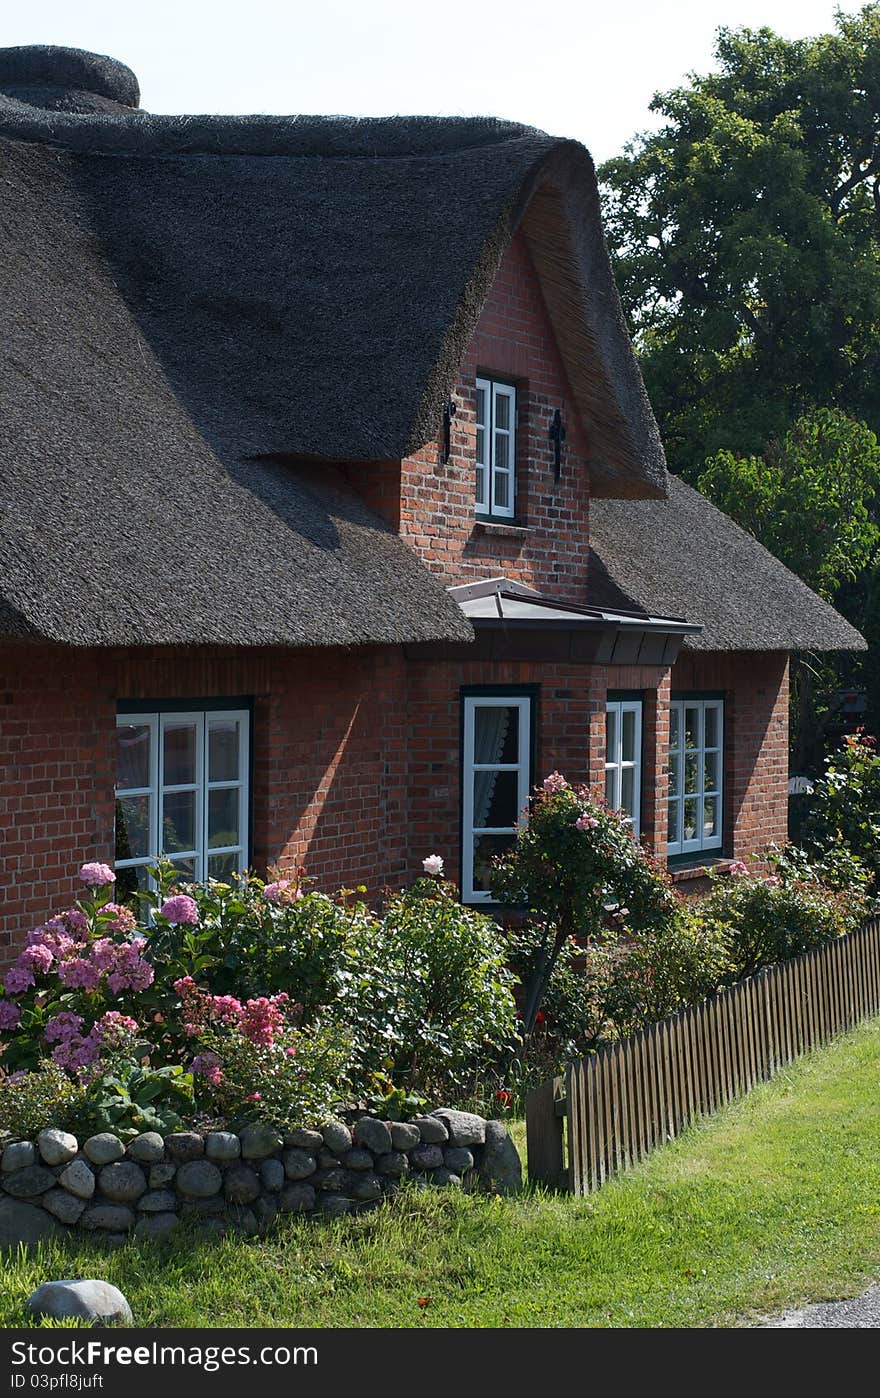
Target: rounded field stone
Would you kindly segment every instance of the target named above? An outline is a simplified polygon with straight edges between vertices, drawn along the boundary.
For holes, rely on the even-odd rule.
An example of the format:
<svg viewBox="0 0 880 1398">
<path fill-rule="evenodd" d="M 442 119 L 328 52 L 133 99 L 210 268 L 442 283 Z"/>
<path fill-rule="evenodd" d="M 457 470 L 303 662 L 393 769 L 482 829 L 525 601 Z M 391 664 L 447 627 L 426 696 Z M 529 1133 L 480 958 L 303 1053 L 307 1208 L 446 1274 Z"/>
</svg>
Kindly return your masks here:
<svg viewBox="0 0 880 1398">
<path fill-rule="evenodd" d="M 428 1144 L 445 1144 L 449 1138 L 449 1134 L 445 1124 L 440 1118 L 433 1116 L 415 1118 L 412 1125 L 418 1129 L 421 1142 Z"/>
<path fill-rule="evenodd" d="M 241 1154 L 241 1143 L 236 1133 L 221 1131 L 207 1133 L 205 1140 L 205 1152 L 209 1160 L 217 1162 L 226 1162 L 238 1159 Z"/>
<path fill-rule="evenodd" d="M 38 1165 L 31 1165 L 5 1176 L 3 1180 L 3 1188 L 10 1195 L 18 1199 L 32 1198 L 43 1194 L 56 1185 L 56 1177 L 47 1169 Z"/>
<path fill-rule="evenodd" d="M 219 1194 L 209 1198 L 182 1201 L 180 1208 L 181 1216 L 189 1218 L 208 1218 L 219 1217 L 225 1213 L 227 1206 L 223 1196 Z"/>
<path fill-rule="evenodd" d="M 466 1171 L 474 1168 L 474 1157 L 470 1150 L 465 1147 L 448 1147 L 443 1150 L 443 1165 L 455 1174 L 460 1175 Z"/>
<path fill-rule="evenodd" d="M 391 1132 L 388 1125 L 383 1121 L 374 1118 L 366 1117 L 356 1121 L 354 1132 L 354 1139 L 357 1144 L 365 1147 L 376 1154 L 384 1154 L 390 1151 L 393 1147 Z"/>
<path fill-rule="evenodd" d="M 408 1173 L 410 1167 L 408 1157 L 403 1151 L 396 1150 L 379 1157 L 376 1163 L 376 1169 L 381 1175 L 399 1177 Z"/>
<path fill-rule="evenodd" d="M 315 1182 L 321 1191 L 337 1192 L 344 1193 L 352 1187 L 354 1181 L 352 1173 L 340 1167 L 319 1172 L 315 1178 Z"/>
<path fill-rule="evenodd" d="M 29 1141 L 15 1141 L 6 1146 L 2 1154 L 2 1163 L 0 1167 L 5 1174 L 11 1173 L 35 1164 L 36 1160 L 36 1150 L 34 1144 Z"/>
<path fill-rule="evenodd" d="M 286 1147 L 297 1147 L 312 1152 L 319 1150 L 323 1144 L 323 1136 L 319 1131 L 299 1128 L 285 1133 L 283 1137 L 283 1142 Z"/>
<path fill-rule="evenodd" d="M 351 1131 L 345 1122 L 334 1120 L 327 1123 L 322 1127 L 321 1134 L 326 1147 L 336 1155 L 341 1155 L 348 1151 L 352 1145 Z"/>
<path fill-rule="evenodd" d="M 21 1245 L 30 1248 L 49 1238 L 63 1236 L 63 1231 L 56 1219 L 36 1204 L 22 1201 L 0 1194 L 0 1251 L 9 1248 L 16 1249 Z"/>
<path fill-rule="evenodd" d="M 286 1177 L 290 1180 L 299 1180 L 311 1176 L 317 1168 L 317 1162 L 314 1155 L 303 1149 L 297 1148 L 292 1148 L 284 1151 L 282 1159 Z"/>
<path fill-rule="evenodd" d="M 223 1180 L 220 1172 L 216 1165 L 205 1159 L 195 1159 L 183 1163 L 178 1169 L 175 1181 L 177 1192 L 190 1199 L 201 1199 L 208 1198 L 219 1193 L 223 1185 Z"/>
<path fill-rule="evenodd" d="M 204 1155 L 204 1142 L 202 1136 L 195 1132 L 179 1132 L 167 1136 L 164 1142 L 166 1151 L 176 1163 L 183 1163 L 197 1160 Z"/>
<path fill-rule="evenodd" d="M 47 1128 L 39 1132 L 37 1139 L 37 1143 L 42 1160 L 49 1166 L 63 1165 L 73 1160 L 79 1149 L 77 1139 L 74 1135 L 56 1128 Z"/>
<path fill-rule="evenodd" d="M 99 1175 L 99 1186 L 105 1197 L 116 1203 L 130 1203 L 141 1197 L 147 1189 L 147 1182 L 145 1174 L 139 1165 L 131 1161 L 120 1161 L 108 1165 L 102 1168 Z"/>
<path fill-rule="evenodd" d="M 174 1180 L 178 1167 L 172 1163 L 164 1162 L 151 1167 L 149 1173 L 149 1185 L 151 1189 L 163 1188 Z"/>
<path fill-rule="evenodd" d="M 432 1116 L 443 1121 L 448 1130 L 450 1142 L 453 1146 L 463 1147 L 485 1144 L 486 1122 L 484 1118 L 475 1114 L 447 1108 L 439 1108 Z"/>
<path fill-rule="evenodd" d="M 261 1228 L 268 1228 L 275 1220 L 279 1211 L 279 1203 L 276 1195 L 264 1195 L 257 1200 L 254 1206 L 255 1213 Z"/>
<path fill-rule="evenodd" d="M 92 1163 L 101 1166 L 121 1160 L 125 1153 L 125 1147 L 119 1138 L 110 1132 L 101 1132 L 90 1137 L 83 1143 L 83 1152 Z"/>
<path fill-rule="evenodd" d="M 256 1215 L 252 1209 L 246 1208 L 230 1212 L 228 1223 L 230 1231 L 246 1236 L 256 1236 L 261 1229 Z"/>
<path fill-rule="evenodd" d="M 374 1160 L 372 1152 L 366 1149 L 354 1148 L 344 1155 L 341 1160 L 342 1165 L 349 1169 L 360 1171 L 372 1171 L 374 1167 Z"/>
<path fill-rule="evenodd" d="M 263 1189 L 272 1194 L 279 1193 L 285 1182 L 285 1170 L 281 1161 L 276 1158 L 268 1158 L 261 1163 L 260 1170 L 260 1179 Z"/>
<path fill-rule="evenodd" d="M 460 1187 L 462 1183 L 460 1176 L 451 1171 L 444 1166 L 436 1169 L 432 1171 L 430 1176 L 432 1184 L 439 1187 Z"/>
<path fill-rule="evenodd" d="M 419 1128 L 414 1123 L 392 1122 L 390 1127 L 393 1149 L 397 1151 L 407 1151 L 420 1144 L 421 1137 Z"/>
<path fill-rule="evenodd" d="M 162 1213 L 176 1210 L 177 1200 L 174 1191 L 161 1189 L 147 1191 L 138 1201 L 137 1206 L 138 1212 L 151 1213 Z"/>
<path fill-rule="evenodd" d="M 162 1236 L 171 1232 L 179 1226 L 180 1220 L 175 1212 L 169 1211 L 153 1214 L 146 1214 L 139 1218 L 135 1228 L 135 1237 L 152 1236 Z"/>
<path fill-rule="evenodd" d="M 223 1187 L 225 1197 L 229 1202 L 241 1205 L 250 1204 L 260 1196 L 260 1179 L 255 1170 L 247 1164 L 242 1163 L 230 1167 L 226 1175 Z"/>
<path fill-rule="evenodd" d="M 152 1165 L 163 1161 L 165 1152 L 164 1140 L 158 1132 L 145 1132 L 134 1138 L 127 1147 L 127 1154 L 130 1158 L 143 1164 Z"/>
<path fill-rule="evenodd" d="M 80 1158 L 70 1162 L 59 1176 L 59 1182 L 64 1188 L 77 1197 L 84 1200 L 89 1200 L 93 1196 L 96 1185 L 95 1174 L 85 1159 Z"/>
<path fill-rule="evenodd" d="M 412 1168 L 416 1170 L 424 1171 L 442 1167 L 444 1162 L 443 1151 L 439 1145 L 429 1144 L 424 1144 L 417 1147 L 409 1153 L 409 1161 Z"/>
<path fill-rule="evenodd" d="M 90 1230 L 104 1230 L 123 1234 L 135 1224 L 135 1215 L 132 1209 L 125 1204 L 100 1202 L 88 1205 L 80 1220 L 80 1226 Z"/>
<path fill-rule="evenodd" d="M 62 1188 L 57 1188 L 49 1191 L 41 1197 L 42 1206 L 61 1222 L 71 1226 L 77 1223 L 86 1207 L 86 1201 L 73 1195 Z"/>
<path fill-rule="evenodd" d="M 319 1168 L 334 1168 L 339 1162 L 340 1156 L 323 1147 L 318 1153 L 317 1160 L 317 1164 Z"/>
<path fill-rule="evenodd" d="M 281 1191 L 279 1202 L 282 1211 L 295 1213 L 311 1211 L 315 1207 L 316 1193 L 313 1185 L 301 1183 L 288 1183 Z"/>
<path fill-rule="evenodd" d="M 493 1192 L 501 1194 L 518 1193 L 522 1188 L 522 1166 L 519 1154 L 505 1125 L 500 1121 L 487 1120 L 486 1125 L 486 1142 L 479 1165 L 479 1178 L 482 1185 Z"/>
<path fill-rule="evenodd" d="M 338 1216 L 350 1213 L 354 1207 L 353 1200 L 341 1194 L 333 1193 L 324 1193 L 318 1197 L 317 1208 L 323 1214 L 331 1216 Z"/>
<path fill-rule="evenodd" d="M 241 1146 L 241 1154 L 244 1159 L 261 1160 L 272 1155 L 282 1147 L 282 1139 L 280 1134 L 276 1129 L 261 1123 L 256 1123 L 244 1127 L 239 1134 Z"/>
<path fill-rule="evenodd" d="M 382 1182 L 375 1173 L 361 1173 L 352 1187 L 352 1196 L 361 1201 L 370 1201 L 382 1197 Z"/>
<path fill-rule="evenodd" d="M 116 1324 L 129 1326 L 134 1322 L 128 1301 L 119 1289 L 104 1280 L 89 1280 L 52 1281 L 44 1283 L 28 1298 L 27 1305 L 36 1316 L 58 1319 L 77 1318 L 104 1325 Z"/>
</svg>

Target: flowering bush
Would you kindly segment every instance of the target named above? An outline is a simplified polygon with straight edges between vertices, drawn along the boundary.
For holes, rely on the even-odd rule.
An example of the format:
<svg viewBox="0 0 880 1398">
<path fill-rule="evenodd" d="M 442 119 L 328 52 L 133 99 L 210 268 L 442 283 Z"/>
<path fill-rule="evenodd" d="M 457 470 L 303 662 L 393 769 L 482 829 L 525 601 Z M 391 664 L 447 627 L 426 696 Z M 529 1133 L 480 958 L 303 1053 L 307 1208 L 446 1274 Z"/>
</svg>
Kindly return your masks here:
<svg viewBox="0 0 880 1398">
<path fill-rule="evenodd" d="M 526 1033 L 530 1032 L 555 964 L 569 939 L 598 939 L 624 925 L 632 930 L 656 929 L 675 913 L 677 901 L 668 875 L 635 839 L 623 815 L 595 801 L 586 786 L 571 788 L 561 774 L 553 772 L 531 798 L 528 826 L 519 829 L 513 850 L 493 861 L 492 894 L 506 904 L 527 908 L 529 921 L 543 933 L 543 946 L 528 987 L 524 1017 Z"/>
<path fill-rule="evenodd" d="M 802 833 L 802 843 L 812 860 L 827 860 L 840 852 L 848 852 L 857 859 L 869 876 L 872 890 L 880 893 L 880 756 L 876 749 L 876 740 L 860 729 L 845 738 L 841 748 L 826 759 L 825 772 L 815 783 Z"/>
<path fill-rule="evenodd" d="M 83 1098 L 83 1087 L 50 1059 L 43 1058 L 33 1071 L 20 1070 L 0 1078 L 0 1139 L 5 1133 L 14 1138 L 29 1138 L 49 1124 L 65 1128 L 74 1122 L 76 1110 Z"/>
</svg>

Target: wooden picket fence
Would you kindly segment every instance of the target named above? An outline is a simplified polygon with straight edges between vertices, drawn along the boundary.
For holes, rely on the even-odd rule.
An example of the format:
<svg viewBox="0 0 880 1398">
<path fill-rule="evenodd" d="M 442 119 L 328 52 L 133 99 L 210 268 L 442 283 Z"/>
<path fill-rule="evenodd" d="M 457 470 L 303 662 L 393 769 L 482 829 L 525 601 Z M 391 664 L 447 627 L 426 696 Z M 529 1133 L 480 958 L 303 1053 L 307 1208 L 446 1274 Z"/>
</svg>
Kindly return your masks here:
<svg viewBox="0 0 880 1398">
<path fill-rule="evenodd" d="M 590 1057 L 568 1063 L 565 1073 L 529 1093 L 526 1116 L 529 1177 L 533 1180 L 583 1196 L 679 1133 L 698 1115 L 713 1113 L 803 1054 L 880 1011 L 880 917 L 875 917 L 851 934 L 761 972 L 722 991 L 715 996 L 608 1045 Z"/>
</svg>

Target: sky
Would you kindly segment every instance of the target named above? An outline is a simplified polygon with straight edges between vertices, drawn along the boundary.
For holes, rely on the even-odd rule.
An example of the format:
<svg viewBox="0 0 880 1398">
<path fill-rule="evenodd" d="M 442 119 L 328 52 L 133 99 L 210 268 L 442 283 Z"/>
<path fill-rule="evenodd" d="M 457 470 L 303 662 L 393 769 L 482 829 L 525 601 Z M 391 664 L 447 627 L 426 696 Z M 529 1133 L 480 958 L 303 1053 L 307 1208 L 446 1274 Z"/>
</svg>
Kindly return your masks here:
<svg viewBox="0 0 880 1398">
<path fill-rule="evenodd" d="M 585 143 L 599 161 L 618 153 L 634 134 L 657 125 L 648 108 L 653 94 L 682 84 L 689 72 L 709 72 L 717 27 L 769 27 L 791 38 L 832 31 L 837 0 L 602 0 L 444 0 L 443 5 L 416 0 L 155 0 L 143 6 L 120 0 L 32 0 L 20 6 L 7 0 L 0 10 L 0 45 L 51 43 L 86 48 L 122 59 L 139 75 L 143 107 L 154 112 L 491 115 L 511 118 Z M 861 6 L 841 0 L 844 13 L 855 13 Z"/>
</svg>

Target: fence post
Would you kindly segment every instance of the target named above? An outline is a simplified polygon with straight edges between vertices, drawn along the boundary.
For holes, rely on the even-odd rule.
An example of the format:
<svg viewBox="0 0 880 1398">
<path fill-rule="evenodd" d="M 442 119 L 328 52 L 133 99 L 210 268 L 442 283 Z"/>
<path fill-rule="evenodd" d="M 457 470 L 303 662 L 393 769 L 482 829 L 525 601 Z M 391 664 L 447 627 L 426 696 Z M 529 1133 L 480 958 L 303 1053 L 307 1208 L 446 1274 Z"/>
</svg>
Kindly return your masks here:
<svg viewBox="0 0 880 1398">
<path fill-rule="evenodd" d="M 528 1172 L 530 1181 L 555 1189 L 567 1186 L 567 1172 L 564 1159 L 563 1133 L 564 1125 L 563 1117 L 557 1111 L 557 1105 L 562 1095 L 562 1077 L 556 1077 L 545 1082 L 528 1093 L 526 1101 L 526 1121 Z"/>
</svg>

